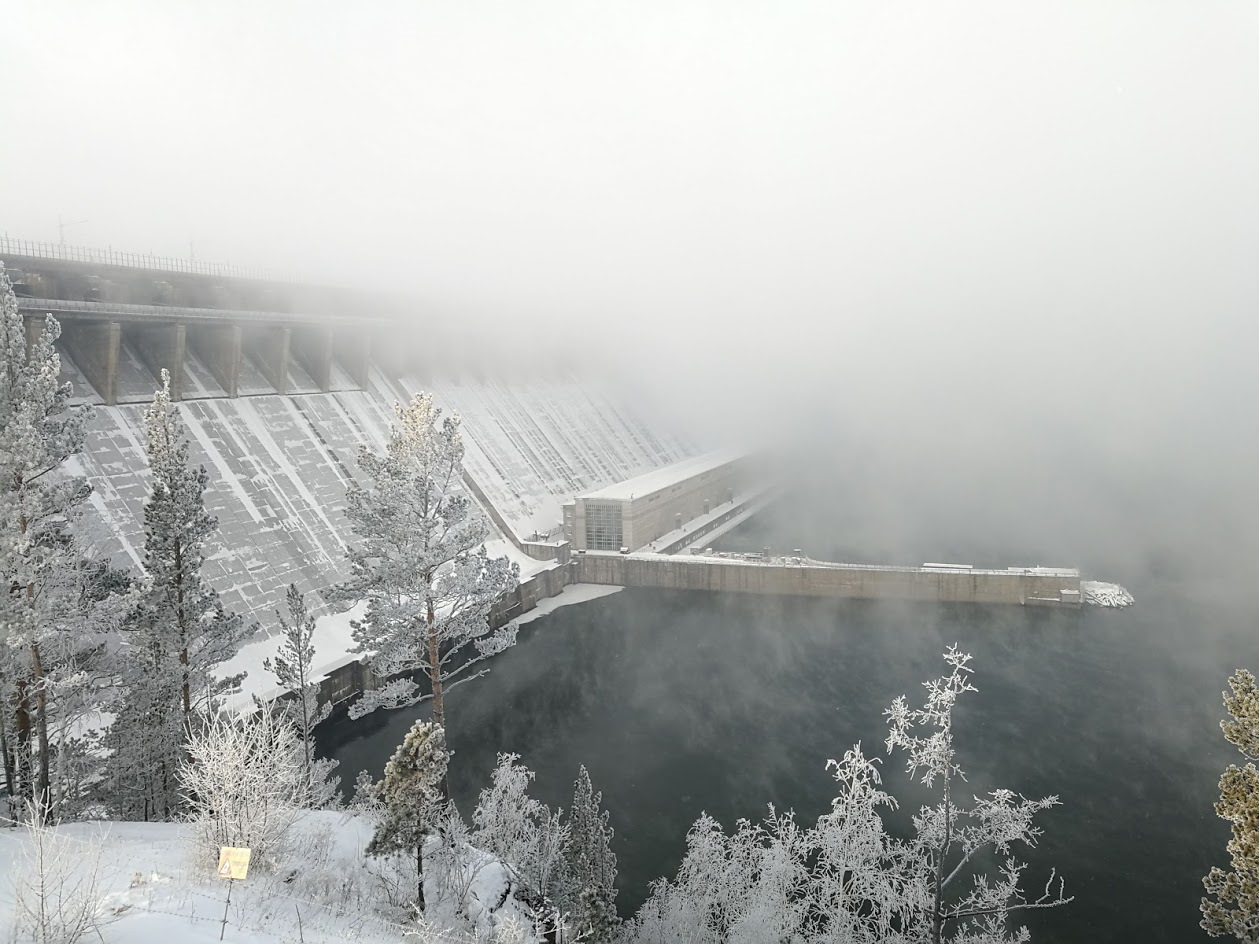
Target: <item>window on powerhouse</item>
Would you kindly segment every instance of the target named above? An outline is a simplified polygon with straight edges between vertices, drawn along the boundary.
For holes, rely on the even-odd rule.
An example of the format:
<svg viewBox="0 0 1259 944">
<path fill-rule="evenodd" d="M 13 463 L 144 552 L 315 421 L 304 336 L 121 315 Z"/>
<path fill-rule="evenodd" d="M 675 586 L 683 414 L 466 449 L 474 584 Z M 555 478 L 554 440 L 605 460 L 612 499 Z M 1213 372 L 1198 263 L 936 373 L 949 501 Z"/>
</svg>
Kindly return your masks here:
<svg viewBox="0 0 1259 944">
<path fill-rule="evenodd" d="M 615 503 L 607 503 L 587 502 L 585 508 L 586 546 L 593 550 L 618 550 L 622 546 L 623 532 L 622 505 Z"/>
</svg>

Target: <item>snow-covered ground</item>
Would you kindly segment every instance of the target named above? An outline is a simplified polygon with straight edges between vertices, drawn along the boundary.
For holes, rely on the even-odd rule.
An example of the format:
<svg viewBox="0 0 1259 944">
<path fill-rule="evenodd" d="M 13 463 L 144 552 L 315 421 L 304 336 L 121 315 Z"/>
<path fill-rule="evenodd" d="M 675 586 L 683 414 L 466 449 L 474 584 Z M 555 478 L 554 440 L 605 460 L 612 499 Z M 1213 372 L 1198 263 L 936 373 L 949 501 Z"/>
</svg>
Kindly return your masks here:
<svg viewBox="0 0 1259 944">
<path fill-rule="evenodd" d="M 559 607 L 595 600 L 619 592 L 624 588 L 617 586 L 607 586 L 591 584 L 573 584 L 563 588 L 560 594 L 540 601 L 536 607 L 515 620 L 518 625 L 523 625 L 555 611 Z"/>
<path fill-rule="evenodd" d="M 275 676 L 263 668 L 264 659 L 273 658 L 282 640 L 280 635 L 272 635 L 244 646 L 234 657 L 218 667 L 216 674 L 223 678 L 243 671 L 247 672 L 240 692 L 227 700 L 229 707 L 248 707 L 255 696 L 263 700 L 271 700 L 283 693 L 275 683 Z M 350 652 L 354 648 L 351 621 L 362 618 L 366 609 L 366 603 L 360 603 L 348 611 L 326 614 L 318 618 L 314 638 L 315 655 L 312 665 L 313 679 L 320 679 L 357 657 Z"/>
<path fill-rule="evenodd" d="M 207 944 L 221 940 L 243 944 L 339 944 L 350 941 L 372 944 L 403 941 L 462 944 L 471 940 L 466 931 L 456 930 L 455 908 L 429 888 L 430 927 L 423 931 L 399 908 L 386 903 L 396 879 L 386 864 L 362 855 L 373 828 L 363 817 L 337 812 L 310 812 L 297 822 L 286 848 L 273 863 L 252 862 L 247 879 L 231 884 L 230 905 L 227 901 L 229 881 L 215 877 L 213 862 L 195 861 L 187 825 L 162 823 L 75 823 L 54 828 L 52 843 L 67 851 L 68 878 L 79 882 L 95 870 L 99 884 L 93 897 L 101 935 L 90 931 L 82 940 L 110 944 Z M 466 860 L 476 868 L 464 894 L 463 910 L 483 933 L 507 919 L 523 921 L 525 912 L 506 893 L 507 882 L 501 864 L 471 849 Z M 5 940 L 23 940 L 15 931 L 15 881 L 32 874 L 30 837 L 24 828 L 0 828 L 0 935 Z"/>
</svg>

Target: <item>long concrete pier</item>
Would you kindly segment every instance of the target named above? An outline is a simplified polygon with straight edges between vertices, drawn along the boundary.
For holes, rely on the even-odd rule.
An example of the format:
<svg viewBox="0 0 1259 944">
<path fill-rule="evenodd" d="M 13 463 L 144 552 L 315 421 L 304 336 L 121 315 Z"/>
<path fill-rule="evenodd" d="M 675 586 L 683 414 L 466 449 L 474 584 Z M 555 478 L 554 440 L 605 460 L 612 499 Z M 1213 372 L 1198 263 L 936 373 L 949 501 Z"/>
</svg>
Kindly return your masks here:
<svg viewBox="0 0 1259 944">
<path fill-rule="evenodd" d="M 940 564 L 917 567 L 823 562 L 801 557 L 760 559 L 758 555 L 693 556 L 636 553 L 627 555 L 586 551 L 574 558 L 575 582 L 636 587 L 843 598 L 912 600 L 916 601 L 1077 607 L 1081 604 L 1080 571 L 1062 568 L 1016 567 L 1005 569 L 979 569 L 962 565 Z"/>
</svg>

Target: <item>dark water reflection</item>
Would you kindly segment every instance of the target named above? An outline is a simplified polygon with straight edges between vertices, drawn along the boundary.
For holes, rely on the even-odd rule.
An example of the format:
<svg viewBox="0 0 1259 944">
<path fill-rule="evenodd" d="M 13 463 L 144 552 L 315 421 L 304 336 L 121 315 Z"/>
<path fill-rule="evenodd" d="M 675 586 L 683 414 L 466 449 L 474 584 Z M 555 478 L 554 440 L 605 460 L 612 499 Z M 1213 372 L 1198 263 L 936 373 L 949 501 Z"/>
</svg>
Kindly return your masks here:
<svg viewBox="0 0 1259 944">
<path fill-rule="evenodd" d="M 499 751 L 516 751 L 537 774 L 536 796 L 551 804 L 567 805 L 579 763 L 586 764 L 612 815 L 620 864 L 622 912 L 638 907 L 652 879 L 677 868 L 687 828 L 703 810 L 730 824 L 738 817 L 759 817 L 770 802 L 811 822 L 834 795 L 824 764 L 859 739 L 869 752 L 882 752 L 883 710 L 897 694 L 919 695 L 921 682 L 941 672 L 940 652 L 953 641 L 974 654 L 978 692 L 963 703 L 958 716 L 960 759 L 976 792 L 1003 785 L 1033 797 L 1057 792 L 1064 805 L 1043 815 L 1042 845 L 1028 854 L 1033 882 L 1055 864 L 1066 877 L 1073 905 L 1028 918 L 1036 941 L 1205 941 L 1196 924 L 1201 875 L 1222 857 L 1228 829 L 1211 811 L 1219 770 L 1233 758 L 1218 732 L 1219 691 L 1232 668 L 1254 658 L 1251 613 L 1162 581 L 1132 585 L 1141 605 L 1128 611 L 1060 612 L 1018 608 L 952 607 L 631 591 L 561 610 L 524 628 L 519 645 L 498 658 L 490 675 L 453 693 L 449 710 L 453 792 L 462 809 L 469 811 Z M 405 710 L 356 724 L 333 721 L 324 734 L 350 779 L 364 766 L 377 774 L 416 714 Z M 887 768 L 895 792 L 918 805 L 894 763 Z"/>
</svg>

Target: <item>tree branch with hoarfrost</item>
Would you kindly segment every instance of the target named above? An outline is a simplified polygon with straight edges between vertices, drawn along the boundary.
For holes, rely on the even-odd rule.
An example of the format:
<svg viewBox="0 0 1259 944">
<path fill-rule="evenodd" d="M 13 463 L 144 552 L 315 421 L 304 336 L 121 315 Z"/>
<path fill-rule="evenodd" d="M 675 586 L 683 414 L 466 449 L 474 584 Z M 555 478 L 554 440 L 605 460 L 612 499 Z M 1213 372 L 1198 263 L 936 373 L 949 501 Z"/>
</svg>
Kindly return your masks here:
<svg viewBox="0 0 1259 944">
<path fill-rule="evenodd" d="M 1021 888 L 1025 865 L 1014 858 L 1014 847 L 1034 847 L 1042 831 L 1034 824 L 1036 814 L 1058 804 L 1056 796 L 1031 801 L 1009 790 L 997 790 L 964 804 L 958 801 L 956 783 L 965 779 L 953 744 L 953 710 L 960 695 L 971 691 L 969 657 L 953 647 L 944 654 L 950 673 L 926 684 L 927 698 L 923 708 L 911 708 L 904 697 L 897 698 L 886 713 L 889 723 L 888 749 L 906 751 L 908 773 L 942 794 L 939 804 L 921 808 L 913 818 L 914 835 L 901 839 L 886 831 L 881 808 L 896 809 L 896 800 L 884 790 L 876 759 L 866 757 L 859 744 L 828 766 L 840 788 L 830 811 L 808 830 L 772 808 L 763 824 L 740 821 L 730 836 L 710 817 L 700 818 L 688 836 L 688 850 L 674 882 L 659 881 L 639 915 L 625 927 L 624 944 L 670 941 L 679 944 L 789 940 L 803 944 L 838 942 L 857 944 L 1004 944 L 1030 940 L 1026 927 L 1011 928 L 1013 917 L 1022 910 L 1058 907 L 1070 901 L 1052 870 L 1041 894 L 1032 898 Z M 984 865 L 994 853 L 1002 861 L 995 876 L 984 872 Z"/>
<path fill-rule="evenodd" d="M 348 550 L 351 577 L 337 590 L 342 600 L 368 601 L 366 616 L 352 624 L 357 647 L 376 676 L 389 679 L 382 688 L 365 693 L 349 710 L 356 719 L 379 708 L 396 708 L 432 699 L 434 724 L 444 725 L 446 690 L 487 671 L 478 664 L 515 643 L 514 623 L 491 631 L 488 618 L 495 600 L 518 584 L 518 568 L 504 558 L 489 558 L 484 545 L 489 535 L 488 525 L 459 487 L 464 450 L 458 417 L 442 417 L 430 394 L 418 394 L 405 406 L 395 405 L 397 420 L 383 456 L 364 448 L 358 460 L 366 481 L 350 486 L 346 514 L 361 542 Z M 427 677 L 427 692 L 410 677 L 416 673 Z"/>
</svg>

